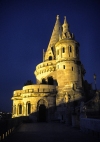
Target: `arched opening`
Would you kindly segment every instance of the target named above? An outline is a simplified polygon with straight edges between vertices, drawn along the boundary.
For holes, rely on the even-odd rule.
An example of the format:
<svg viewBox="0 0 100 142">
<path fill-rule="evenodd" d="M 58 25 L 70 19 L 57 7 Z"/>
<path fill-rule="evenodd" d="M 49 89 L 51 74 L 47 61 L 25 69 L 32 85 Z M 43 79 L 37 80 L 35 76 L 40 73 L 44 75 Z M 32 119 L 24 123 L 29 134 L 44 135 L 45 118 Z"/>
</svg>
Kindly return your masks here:
<svg viewBox="0 0 100 142">
<path fill-rule="evenodd" d="M 28 116 L 31 112 L 31 104 L 32 103 L 28 102 L 26 104 L 26 113 Z"/>
<path fill-rule="evenodd" d="M 49 56 L 49 60 L 52 60 L 52 56 Z"/>
<path fill-rule="evenodd" d="M 22 106 L 23 105 L 19 104 L 19 114 L 22 114 Z"/>
<path fill-rule="evenodd" d="M 70 52 L 72 52 L 72 49 L 70 45 Z"/>
<path fill-rule="evenodd" d="M 42 103 L 39 107 L 39 122 L 46 122 L 46 106 L 43 104 Z"/>
<path fill-rule="evenodd" d="M 53 77 L 48 77 L 48 84 L 50 85 L 54 85 L 54 82 Z"/>
<path fill-rule="evenodd" d="M 47 84 L 46 79 L 44 77 L 42 80 L 42 84 Z"/>
<path fill-rule="evenodd" d="M 28 108 L 27 109 L 28 112 L 26 113 L 30 114 L 31 112 L 31 106 L 30 101 L 27 105 Z"/>
<path fill-rule="evenodd" d="M 47 105 L 45 100 L 41 99 L 41 101 L 40 99 L 37 105 L 38 112 L 38 116 L 37 120 L 40 122 L 46 122 L 47 120 Z"/>
<path fill-rule="evenodd" d="M 65 53 L 65 47 L 62 48 L 62 53 Z"/>
</svg>

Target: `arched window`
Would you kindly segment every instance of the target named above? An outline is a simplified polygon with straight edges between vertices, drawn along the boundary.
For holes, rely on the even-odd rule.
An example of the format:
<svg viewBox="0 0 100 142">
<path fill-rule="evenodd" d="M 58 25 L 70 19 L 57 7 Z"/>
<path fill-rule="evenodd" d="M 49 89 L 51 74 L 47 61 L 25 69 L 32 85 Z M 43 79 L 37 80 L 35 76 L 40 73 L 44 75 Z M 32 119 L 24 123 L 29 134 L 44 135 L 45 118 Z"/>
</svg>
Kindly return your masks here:
<svg viewBox="0 0 100 142">
<path fill-rule="evenodd" d="M 63 69 L 65 69 L 65 65 L 63 65 Z"/>
<path fill-rule="evenodd" d="M 70 45 L 70 52 L 72 52 L 72 49 Z"/>
<path fill-rule="evenodd" d="M 22 114 L 22 106 L 23 105 L 19 104 L 19 114 Z"/>
<path fill-rule="evenodd" d="M 42 80 L 42 84 L 47 84 L 46 79 L 44 77 Z"/>
<path fill-rule="evenodd" d="M 62 48 L 62 53 L 65 53 L 65 47 Z"/>
<path fill-rule="evenodd" d="M 69 46 L 69 52 L 72 52 L 72 48 L 73 47 Z"/>
<path fill-rule="evenodd" d="M 54 81 L 52 77 L 48 77 L 48 84 L 50 85 L 54 85 Z"/>
<path fill-rule="evenodd" d="M 52 60 L 52 56 L 49 56 L 49 60 Z"/>
<path fill-rule="evenodd" d="M 29 115 L 31 112 L 31 105 L 29 101 L 27 105 L 28 109 L 27 107 L 28 113 Z"/>
</svg>

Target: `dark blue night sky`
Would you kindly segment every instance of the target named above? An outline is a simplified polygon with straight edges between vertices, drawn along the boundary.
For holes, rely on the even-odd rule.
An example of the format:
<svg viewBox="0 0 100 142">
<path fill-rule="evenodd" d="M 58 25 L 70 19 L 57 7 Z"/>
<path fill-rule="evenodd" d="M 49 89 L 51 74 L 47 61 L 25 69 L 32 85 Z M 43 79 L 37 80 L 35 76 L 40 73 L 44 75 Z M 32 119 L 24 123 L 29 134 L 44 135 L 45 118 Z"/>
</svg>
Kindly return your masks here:
<svg viewBox="0 0 100 142">
<path fill-rule="evenodd" d="M 11 99 L 14 90 L 22 89 L 23 85 L 27 80 L 32 80 L 35 84 L 35 78 L 34 73 L 35 67 L 38 63 L 42 62 L 42 50 L 47 48 L 49 41 L 56 19 L 56 15 L 59 15 L 61 23 L 62 23 L 65 15 L 70 26 L 70 31 L 75 34 L 75 38 L 80 44 L 80 58 L 86 70 L 85 79 L 90 83 L 94 85 L 93 76 L 94 72 L 97 76 L 97 88 L 100 89 L 100 1 L 98 0 L 0 0 L 0 110 L 11 111 L 12 103 Z"/>
</svg>

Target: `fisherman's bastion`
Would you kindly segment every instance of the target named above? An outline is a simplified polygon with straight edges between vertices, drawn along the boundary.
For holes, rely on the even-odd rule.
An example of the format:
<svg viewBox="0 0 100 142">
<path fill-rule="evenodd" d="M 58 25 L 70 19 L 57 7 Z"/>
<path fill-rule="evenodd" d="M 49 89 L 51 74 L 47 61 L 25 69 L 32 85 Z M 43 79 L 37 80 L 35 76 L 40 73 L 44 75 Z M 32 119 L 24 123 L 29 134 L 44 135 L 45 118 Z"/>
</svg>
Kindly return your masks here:
<svg viewBox="0 0 100 142">
<path fill-rule="evenodd" d="M 68 122 L 69 120 L 71 115 L 70 114 L 75 112 L 78 107 L 84 99 L 86 95 L 84 87 L 84 76 L 86 71 L 85 70 L 83 65 L 80 60 L 79 53 L 79 49 L 80 45 L 79 44 L 75 39 L 74 34 L 70 32 L 69 27 L 69 25 L 66 19 L 66 17 L 64 17 L 64 21 L 62 25 L 61 26 L 59 14 L 58 16 L 57 14 L 56 20 L 51 36 L 48 46 L 46 51 L 43 50 L 43 61 L 37 65 L 35 70 L 34 72 L 36 79 L 36 84 L 28 83 L 27 83 L 23 86 L 22 90 L 15 90 L 13 93 L 12 102 L 13 100 L 12 118 L 23 116 L 28 116 L 35 122 L 52 121 L 56 120 Z M 89 86 L 88 82 L 87 85 Z"/>
</svg>

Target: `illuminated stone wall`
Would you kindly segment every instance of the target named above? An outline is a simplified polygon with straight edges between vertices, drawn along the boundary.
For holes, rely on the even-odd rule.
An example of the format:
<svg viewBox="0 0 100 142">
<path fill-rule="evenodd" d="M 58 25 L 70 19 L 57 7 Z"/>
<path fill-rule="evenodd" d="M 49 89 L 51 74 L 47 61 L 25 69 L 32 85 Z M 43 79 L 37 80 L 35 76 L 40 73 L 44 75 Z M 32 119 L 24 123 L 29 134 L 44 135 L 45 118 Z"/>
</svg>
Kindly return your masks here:
<svg viewBox="0 0 100 142">
<path fill-rule="evenodd" d="M 80 100 L 82 97 L 83 93 L 82 82 L 84 74 L 85 71 L 83 66 L 81 63 L 79 56 L 79 43 L 75 41 L 74 36 L 69 30 L 69 26 L 66 20 L 66 16 L 64 19 L 64 23 L 61 27 L 59 16 L 57 15 L 56 23 L 55 24 L 49 43 L 46 51 L 43 51 L 43 61 L 36 66 L 36 70 L 34 72 L 36 79 L 37 80 L 36 85 L 32 85 L 24 86 L 22 90 L 15 90 L 12 98 L 13 102 L 13 113 L 12 117 L 14 117 L 34 115 L 34 119 L 37 120 L 38 116 L 37 112 L 39 111 L 39 106 L 41 103 L 45 103 L 44 104 L 48 110 L 48 119 L 63 118 L 63 116 L 65 120 L 66 109 L 66 105 L 69 101 L 72 102 L 76 100 Z M 48 81 L 51 79 L 51 82 Z"/>
<path fill-rule="evenodd" d="M 24 85 L 23 90 L 18 90 L 14 91 L 13 98 L 12 96 L 13 104 L 13 113 L 12 117 L 23 116 L 29 116 L 29 114 L 34 113 L 36 113 L 38 110 L 38 103 L 40 100 L 44 100 L 46 104 L 46 108 L 48 109 L 55 106 L 56 105 L 55 103 L 56 87 L 52 85 L 27 85 L 29 86 L 25 86 Z M 27 107 L 29 107 L 28 104 L 30 104 L 30 108 Z M 27 112 L 29 111 L 30 113 Z"/>
</svg>

